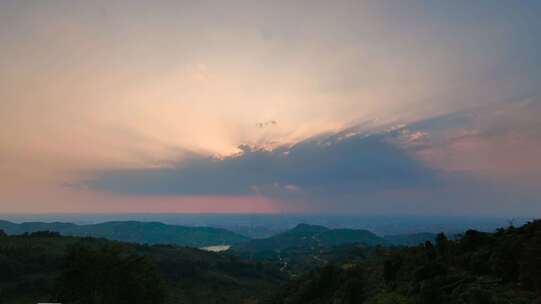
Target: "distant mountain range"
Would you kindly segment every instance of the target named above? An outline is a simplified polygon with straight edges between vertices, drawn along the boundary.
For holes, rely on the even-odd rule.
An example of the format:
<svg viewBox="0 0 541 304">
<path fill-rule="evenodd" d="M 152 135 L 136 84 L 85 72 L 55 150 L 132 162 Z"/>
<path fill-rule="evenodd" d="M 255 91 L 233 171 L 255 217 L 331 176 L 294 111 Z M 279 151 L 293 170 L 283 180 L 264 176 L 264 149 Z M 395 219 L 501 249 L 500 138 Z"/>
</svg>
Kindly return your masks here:
<svg viewBox="0 0 541 304">
<path fill-rule="evenodd" d="M 67 236 L 86 236 L 99 237 L 126 242 L 153 244 L 171 244 L 198 247 L 225 244 L 229 245 L 248 241 L 249 238 L 225 229 L 206 227 L 194 227 L 171 225 L 155 222 L 121 221 L 87 225 L 79 225 L 68 223 L 55 222 L 51 223 L 37 222 L 26 222 L 18 224 L 7 221 L 0 220 L 0 230 L 4 230 L 8 234 L 17 234 L 30 233 L 38 231 L 50 231 L 57 232 Z"/>
<path fill-rule="evenodd" d="M 40 231 L 52 231 L 68 236 L 91 236 L 126 242 L 149 244 L 170 244 L 197 247 L 203 247 L 217 245 L 231 245 L 234 252 L 246 254 L 256 254 L 268 252 L 282 252 L 288 250 L 314 251 L 349 244 L 361 244 L 366 246 L 383 245 L 391 246 L 395 245 L 410 246 L 434 239 L 435 234 L 429 233 L 423 233 L 404 235 L 394 235 L 381 237 L 367 230 L 353 229 L 330 229 L 326 227 L 317 225 L 300 224 L 289 230 L 267 238 L 253 239 L 221 228 L 169 225 L 158 222 L 116 221 L 85 225 L 59 222 L 24 222 L 19 224 L 7 221 L 0 220 L 0 229 L 11 235 L 29 233 Z"/>
</svg>

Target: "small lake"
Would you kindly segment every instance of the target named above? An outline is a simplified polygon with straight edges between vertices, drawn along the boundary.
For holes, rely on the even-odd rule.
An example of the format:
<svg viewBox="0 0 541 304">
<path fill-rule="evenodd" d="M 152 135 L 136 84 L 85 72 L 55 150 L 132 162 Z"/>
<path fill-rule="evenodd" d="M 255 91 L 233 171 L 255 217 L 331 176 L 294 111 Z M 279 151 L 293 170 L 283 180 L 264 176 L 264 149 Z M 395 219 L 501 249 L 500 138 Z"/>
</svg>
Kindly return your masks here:
<svg viewBox="0 0 541 304">
<path fill-rule="evenodd" d="M 228 250 L 231 246 L 229 245 L 216 245 L 212 246 L 202 247 L 200 249 L 213 252 L 220 252 Z"/>
</svg>

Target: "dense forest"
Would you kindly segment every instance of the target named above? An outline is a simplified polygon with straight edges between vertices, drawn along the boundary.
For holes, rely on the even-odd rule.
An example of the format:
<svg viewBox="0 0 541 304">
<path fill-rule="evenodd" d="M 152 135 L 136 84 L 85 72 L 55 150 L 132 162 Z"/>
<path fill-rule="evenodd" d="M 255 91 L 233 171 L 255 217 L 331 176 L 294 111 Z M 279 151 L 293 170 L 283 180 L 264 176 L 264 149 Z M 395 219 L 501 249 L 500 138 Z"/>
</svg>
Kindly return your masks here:
<svg viewBox="0 0 541 304">
<path fill-rule="evenodd" d="M 364 245 L 358 244 L 336 244 L 317 251 L 318 258 L 325 261 L 317 264 L 308 259 L 295 259 L 301 265 L 285 270 L 282 264 L 264 259 L 238 257 L 234 252 L 214 253 L 193 248 L 170 245 L 140 245 L 94 238 L 69 237 L 46 231 L 13 236 L 0 232 L 0 303 L 29 303 L 53 301 L 87 304 L 132 303 L 264 303 L 268 304 L 323 303 L 411 304 L 416 303 L 470 303 L 474 304 L 523 303 L 541 303 L 541 221 L 533 221 L 523 226 L 502 228 L 492 233 L 469 230 L 453 238 L 439 233 L 434 241 L 427 241 L 415 246 L 387 246 L 383 244 Z M 310 227 L 304 226 L 303 234 Z"/>
<path fill-rule="evenodd" d="M 267 238 L 251 240 L 234 244 L 231 249 L 231 253 L 245 259 L 270 262 L 280 265 L 282 271 L 292 275 L 297 275 L 316 266 L 321 266 L 343 260 L 352 260 L 363 259 L 370 255 L 379 246 L 392 246 L 410 244 L 415 245 L 436 239 L 436 234 L 427 233 L 406 235 L 393 235 L 381 237 L 367 230 L 353 229 L 330 229 L 326 227 L 317 225 L 300 224 L 289 230 Z"/>
<path fill-rule="evenodd" d="M 370 304 L 449 303 L 493 304 L 514 303 L 541 303 L 541 221 L 537 220 L 519 228 L 511 227 L 499 229 L 494 233 L 486 233 L 470 230 L 459 236 L 454 240 L 450 240 L 443 234 L 439 234 L 434 242 L 428 241 L 417 246 L 407 247 L 376 248 L 371 256 L 363 260 L 353 262 L 346 260 L 336 263 L 331 263 L 291 279 L 282 290 L 266 303 L 366 303 Z"/>
<path fill-rule="evenodd" d="M 44 231 L 12 236 L 0 232 L 0 303 L 12 304 L 49 302 L 92 304 L 153 303 L 253 303 L 274 289 L 287 278 L 272 264 L 244 261 L 231 255 L 208 252 L 194 248 L 171 245 L 145 245 L 126 243 L 95 238 L 86 238 L 61 236 L 57 233 Z"/>
</svg>

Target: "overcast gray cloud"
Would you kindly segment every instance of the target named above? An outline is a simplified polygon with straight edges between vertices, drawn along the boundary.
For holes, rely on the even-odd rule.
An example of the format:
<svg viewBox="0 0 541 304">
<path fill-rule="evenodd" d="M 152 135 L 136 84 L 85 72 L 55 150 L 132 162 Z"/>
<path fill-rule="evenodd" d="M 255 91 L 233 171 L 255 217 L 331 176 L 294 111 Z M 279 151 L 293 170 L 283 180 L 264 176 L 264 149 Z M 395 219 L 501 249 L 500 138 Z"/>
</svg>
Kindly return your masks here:
<svg viewBox="0 0 541 304">
<path fill-rule="evenodd" d="M 289 147 L 281 147 L 270 151 L 241 145 L 242 154 L 219 159 L 201 157 L 185 160 L 178 167 L 125 170 L 113 170 L 99 173 L 97 179 L 89 182 L 90 186 L 115 193 L 176 195 L 213 194 L 223 195 L 262 192 L 278 187 L 285 192 L 327 193 L 346 192 L 369 192 L 431 186 L 437 183 L 437 175 L 435 171 L 425 166 L 399 147 L 388 141 L 386 137 L 393 134 L 362 134 L 345 137 L 342 133 L 332 136 L 323 136 L 303 141 Z"/>
</svg>

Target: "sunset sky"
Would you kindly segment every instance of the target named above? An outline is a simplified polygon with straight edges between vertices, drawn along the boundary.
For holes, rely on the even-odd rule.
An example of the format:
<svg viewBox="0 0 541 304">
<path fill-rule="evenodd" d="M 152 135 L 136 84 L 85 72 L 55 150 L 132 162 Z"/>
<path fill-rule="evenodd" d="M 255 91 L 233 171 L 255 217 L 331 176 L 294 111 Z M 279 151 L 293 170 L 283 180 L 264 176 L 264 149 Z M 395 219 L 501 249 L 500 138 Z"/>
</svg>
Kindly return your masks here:
<svg viewBox="0 0 541 304">
<path fill-rule="evenodd" d="M 91 212 L 321 212 L 540 216 L 541 210 L 541 1 L 411 1 L 146 1 L 0 0 L 0 213 Z"/>
</svg>

